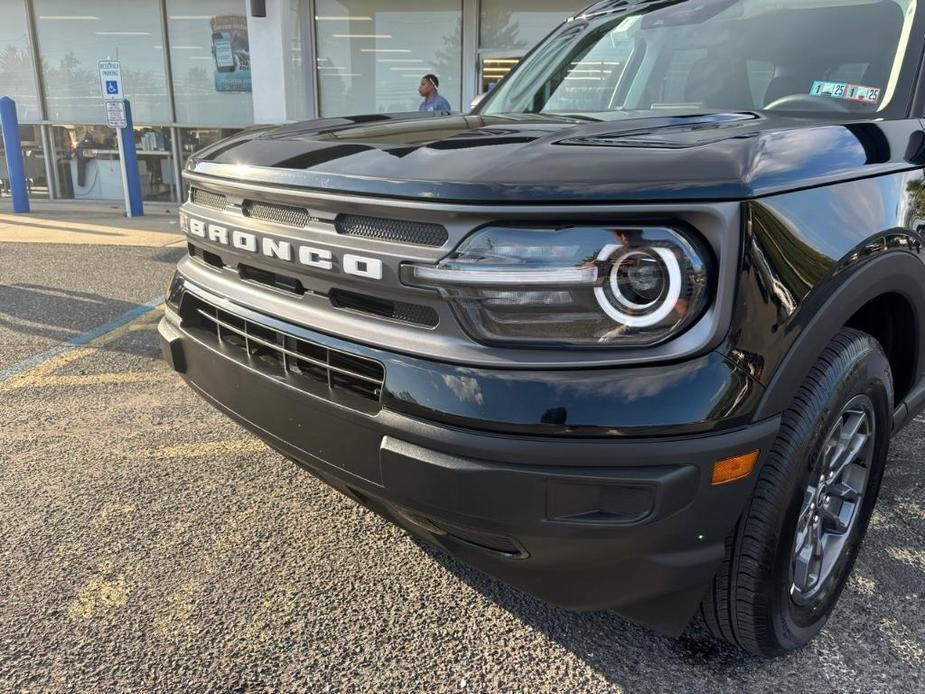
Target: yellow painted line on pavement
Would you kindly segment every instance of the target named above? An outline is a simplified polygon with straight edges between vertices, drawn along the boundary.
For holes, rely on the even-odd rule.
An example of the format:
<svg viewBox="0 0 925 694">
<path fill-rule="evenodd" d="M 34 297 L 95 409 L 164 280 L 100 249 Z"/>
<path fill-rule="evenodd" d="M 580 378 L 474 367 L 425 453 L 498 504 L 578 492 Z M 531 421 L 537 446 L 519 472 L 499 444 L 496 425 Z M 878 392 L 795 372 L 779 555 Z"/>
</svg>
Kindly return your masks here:
<svg viewBox="0 0 925 694">
<path fill-rule="evenodd" d="M 235 439 L 213 442 L 201 442 L 176 445 L 158 448 L 149 452 L 150 456 L 157 459 L 206 457 L 219 454 L 228 455 L 245 453 L 262 452 L 269 450 L 267 446 L 257 439 L 249 438 L 247 439 Z"/>
<path fill-rule="evenodd" d="M 879 624 L 879 629 L 889 642 L 895 654 L 904 662 L 915 667 L 921 668 L 925 663 L 925 649 L 912 629 L 893 618 L 883 618 Z"/>
<path fill-rule="evenodd" d="M 87 620 L 100 611 L 124 607 L 127 602 L 129 592 L 125 574 L 116 574 L 112 562 L 105 562 L 100 565 L 98 572 L 81 586 L 67 609 L 68 618 L 75 621 Z"/>
<path fill-rule="evenodd" d="M 907 547 L 888 547 L 886 551 L 889 556 L 893 559 L 909 566 L 915 567 L 925 572 L 925 550 Z"/>
<path fill-rule="evenodd" d="M 910 500 L 900 500 L 896 505 L 898 511 L 903 514 L 910 517 L 925 520 L 925 504 L 918 503 Z"/>
<path fill-rule="evenodd" d="M 157 320 L 150 323 L 141 322 L 133 323 L 128 326 L 129 331 L 134 332 L 148 331 L 155 332 L 157 331 L 157 323 L 160 317 L 159 315 Z"/>
<path fill-rule="evenodd" d="M 265 513 L 265 509 L 252 506 L 227 518 L 224 526 L 215 532 L 213 543 L 194 555 L 194 564 L 187 571 L 187 579 L 167 597 L 163 608 L 159 608 L 154 620 L 154 633 L 165 640 L 172 641 L 182 640 L 192 635 L 201 633 L 200 625 L 195 622 L 196 609 L 209 588 L 209 584 L 224 571 L 230 561 L 239 555 L 240 547 L 251 542 L 261 521 L 260 514 Z"/>
<path fill-rule="evenodd" d="M 245 627 L 241 630 L 241 638 L 250 641 L 262 640 L 270 633 L 278 631 L 297 609 L 297 605 L 294 600 L 286 596 L 278 597 L 269 594 L 264 597 L 260 606 Z"/>
<path fill-rule="evenodd" d="M 63 367 L 80 359 L 93 355 L 101 348 L 127 334 L 137 325 L 145 325 L 158 321 L 163 310 L 162 298 L 159 304 L 149 307 L 145 305 L 139 308 L 147 310 L 129 322 L 120 325 L 97 336 L 80 346 L 76 346 L 73 342 L 60 348 L 60 353 L 52 353 L 46 358 L 39 360 L 28 368 L 12 374 L 4 380 L 0 380 L 0 393 L 12 390 L 43 385 L 44 381 L 52 377 L 63 377 L 54 373 Z"/>
<path fill-rule="evenodd" d="M 61 368 L 74 361 L 93 354 L 96 349 L 85 347 L 66 352 L 56 357 L 49 359 L 33 369 L 0 383 L 0 393 L 33 386 L 51 375 L 56 370 Z"/>
<path fill-rule="evenodd" d="M 181 246 L 185 244 L 185 237 L 180 232 L 160 232 L 51 219 L 30 217 L 26 219 L 0 214 L 0 242 L 57 244 L 130 246 L 158 247 Z"/>
</svg>

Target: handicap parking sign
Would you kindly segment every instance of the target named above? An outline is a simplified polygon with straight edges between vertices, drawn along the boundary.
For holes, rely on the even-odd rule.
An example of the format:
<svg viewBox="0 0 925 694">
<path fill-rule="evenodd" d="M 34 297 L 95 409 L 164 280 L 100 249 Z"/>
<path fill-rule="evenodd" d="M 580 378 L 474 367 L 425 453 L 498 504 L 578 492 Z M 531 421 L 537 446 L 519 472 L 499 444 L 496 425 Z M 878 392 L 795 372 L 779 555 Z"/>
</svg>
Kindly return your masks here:
<svg viewBox="0 0 925 694">
<path fill-rule="evenodd" d="M 101 60 L 99 63 L 99 71 L 101 90 L 103 99 L 108 100 L 120 100 L 124 98 L 122 82 L 121 65 L 119 61 Z"/>
</svg>

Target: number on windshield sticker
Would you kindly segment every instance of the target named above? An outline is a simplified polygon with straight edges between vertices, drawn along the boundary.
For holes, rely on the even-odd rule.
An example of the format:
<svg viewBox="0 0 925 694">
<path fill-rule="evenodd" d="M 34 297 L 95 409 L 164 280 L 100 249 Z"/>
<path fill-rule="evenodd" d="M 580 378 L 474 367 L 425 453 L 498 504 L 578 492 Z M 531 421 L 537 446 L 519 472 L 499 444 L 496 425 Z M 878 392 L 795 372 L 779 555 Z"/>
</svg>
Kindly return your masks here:
<svg viewBox="0 0 925 694">
<path fill-rule="evenodd" d="M 871 103 L 875 104 L 879 102 L 881 90 L 877 88 L 839 82 L 821 81 L 815 81 L 811 89 L 810 94 L 816 96 L 825 96 L 833 98 L 842 99 L 866 103 Z"/>
</svg>

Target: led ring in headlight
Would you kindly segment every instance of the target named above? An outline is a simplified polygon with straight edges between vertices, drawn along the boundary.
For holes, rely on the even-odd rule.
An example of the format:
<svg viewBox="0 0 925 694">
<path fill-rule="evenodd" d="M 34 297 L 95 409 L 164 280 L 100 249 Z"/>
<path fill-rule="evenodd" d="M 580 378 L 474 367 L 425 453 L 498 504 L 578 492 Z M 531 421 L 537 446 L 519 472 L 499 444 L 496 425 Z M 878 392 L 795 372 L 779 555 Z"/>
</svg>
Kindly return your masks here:
<svg viewBox="0 0 925 694">
<path fill-rule="evenodd" d="M 476 231 L 437 264 L 409 263 L 402 267 L 402 278 L 406 285 L 438 289 L 466 331 L 477 341 L 494 344 L 564 347 L 644 346 L 657 344 L 679 334 L 702 316 L 710 301 L 710 250 L 692 233 L 664 226 L 642 227 L 585 225 L 550 228 L 491 226 Z"/>
<path fill-rule="evenodd" d="M 608 296 L 605 286 L 595 286 L 594 293 L 600 307 L 607 315 L 617 322 L 631 328 L 646 328 L 656 325 L 665 319 L 676 307 L 681 294 L 682 284 L 681 269 L 676 257 L 669 249 L 662 247 L 653 247 L 645 250 L 657 254 L 667 270 L 668 278 L 667 290 L 663 290 L 661 298 L 657 298 L 648 304 L 638 304 L 627 299 L 619 285 L 618 277 L 622 261 L 629 256 L 644 256 L 646 252 L 634 251 L 613 262 L 608 282 L 610 291 L 616 303 L 633 312 L 621 311 Z M 598 261 L 609 261 L 624 248 L 620 244 L 611 244 L 603 248 L 598 256 Z M 655 310 L 649 311 L 655 304 L 659 304 Z"/>
</svg>

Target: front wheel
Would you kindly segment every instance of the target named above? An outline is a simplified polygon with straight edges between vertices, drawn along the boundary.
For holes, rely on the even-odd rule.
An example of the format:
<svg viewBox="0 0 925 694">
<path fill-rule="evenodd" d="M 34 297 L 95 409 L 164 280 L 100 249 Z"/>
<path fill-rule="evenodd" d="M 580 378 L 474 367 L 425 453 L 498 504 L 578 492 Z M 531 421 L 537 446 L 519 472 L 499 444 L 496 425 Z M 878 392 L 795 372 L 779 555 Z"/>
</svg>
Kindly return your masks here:
<svg viewBox="0 0 925 694">
<path fill-rule="evenodd" d="M 877 497 L 889 443 L 892 420 L 892 380 L 889 364 L 877 340 L 854 329 L 844 329 L 831 341 L 801 386 L 790 408 L 783 415 L 780 433 L 761 469 L 754 493 L 727 545 L 726 558 L 701 606 L 702 618 L 713 634 L 759 656 L 774 656 L 803 646 L 821 630 L 833 609 L 852 569 Z"/>
</svg>

